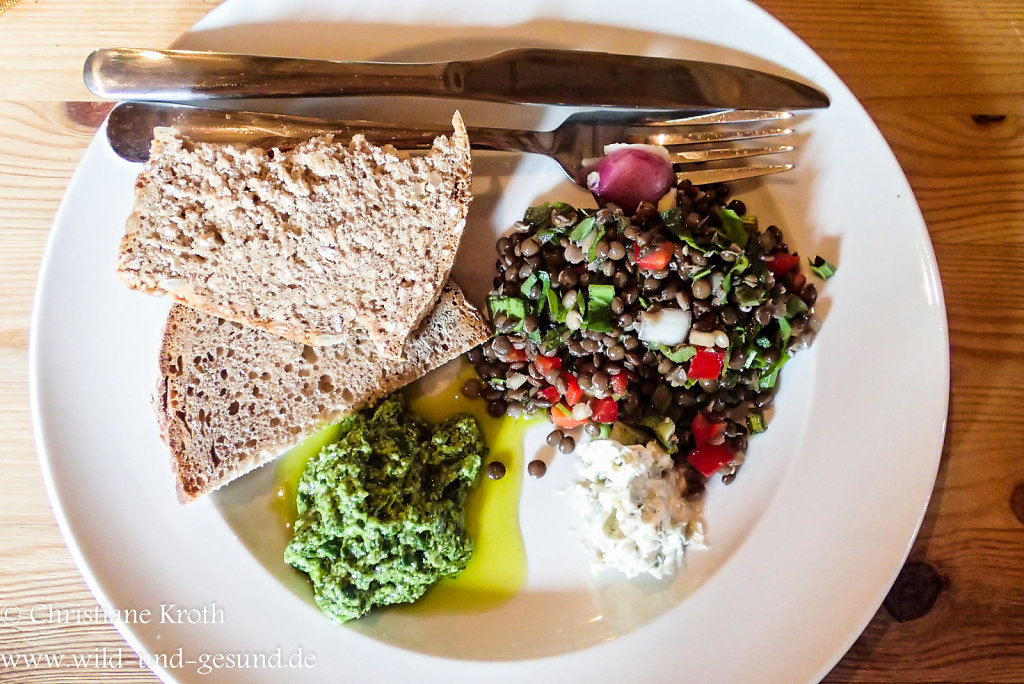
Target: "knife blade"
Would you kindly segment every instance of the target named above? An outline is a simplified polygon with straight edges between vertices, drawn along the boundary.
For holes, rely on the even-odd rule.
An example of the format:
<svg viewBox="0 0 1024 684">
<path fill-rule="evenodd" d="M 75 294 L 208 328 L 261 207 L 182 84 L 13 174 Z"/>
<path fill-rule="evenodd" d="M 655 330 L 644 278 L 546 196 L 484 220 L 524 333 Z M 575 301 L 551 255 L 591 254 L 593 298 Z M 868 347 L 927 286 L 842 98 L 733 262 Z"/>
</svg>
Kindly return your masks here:
<svg viewBox="0 0 1024 684">
<path fill-rule="evenodd" d="M 477 60 L 421 63 L 348 62 L 190 51 L 108 48 L 95 51 L 86 59 L 83 74 L 86 85 L 95 94 L 105 98 L 178 102 L 216 98 L 353 96 L 358 95 L 411 95 L 524 104 L 657 109 L 808 109 L 829 107 L 829 97 L 816 88 L 791 79 L 741 67 L 697 61 L 594 52 L 529 48 L 512 50 Z"/>
</svg>

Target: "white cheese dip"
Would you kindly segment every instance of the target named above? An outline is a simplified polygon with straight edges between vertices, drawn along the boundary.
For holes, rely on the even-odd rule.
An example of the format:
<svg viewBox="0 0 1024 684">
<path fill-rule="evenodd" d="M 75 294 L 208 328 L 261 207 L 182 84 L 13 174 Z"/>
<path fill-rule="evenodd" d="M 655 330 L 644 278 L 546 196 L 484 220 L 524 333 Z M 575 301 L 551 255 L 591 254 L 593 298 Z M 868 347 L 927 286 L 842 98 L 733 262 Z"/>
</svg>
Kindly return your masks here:
<svg viewBox="0 0 1024 684">
<path fill-rule="evenodd" d="M 658 579 L 673 573 L 680 567 L 687 545 L 703 546 L 703 531 L 698 512 L 679 494 L 685 485 L 674 468 L 672 458 L 657 444 L 625 446 L 613 440 L 604 439 L 582 444 L 575 451 L 581 462 L 579 470 L 580 479 L 569 490 L 582 519 L 581 541 L 592 557 L 592 567 L 595 572 L 609 566 L 632 578 L 646 572 Z"/>
</svg>

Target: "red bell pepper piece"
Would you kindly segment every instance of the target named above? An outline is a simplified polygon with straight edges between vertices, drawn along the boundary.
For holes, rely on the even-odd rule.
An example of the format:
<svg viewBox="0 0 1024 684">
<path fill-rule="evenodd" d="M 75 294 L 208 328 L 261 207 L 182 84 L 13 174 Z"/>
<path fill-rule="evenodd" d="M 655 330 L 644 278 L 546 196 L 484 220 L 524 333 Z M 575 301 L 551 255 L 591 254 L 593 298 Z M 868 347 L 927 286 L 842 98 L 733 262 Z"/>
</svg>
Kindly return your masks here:
<svg viewBox="0 0 1024 684">
<path fill-rule="evenodd" d="M 561 397 L 557 389 L 551 385 L 538 391 L 537 395 L 549 401 L 552 405 L 556 404 L 560 401 Z"/>
<path fill-rule="evenodd" d="M 502 360 L 508 363 L 522 362 L 527 361 L 527 355 L 524 350 L 515 348 L 513 347 L 507 354 L 502 357 Z"/>
<path fill-rule="evenodd" d="M 569 372 L 564 372 L 559 376 L 565 379 L 567 387 L 565 393 L 566 403 L 570 406 L 575 406 L 582 398 L 583 392 L 578 383 L 576 376 Z"/>
<path fill-rule="evenodd" d="M 560 357 L 556 356 L 546 356 L 538 354 L 534 359 L 534 363 L 542 376 L 546 376 L 551 370 L 561 370 L 562 366 L 562 361 Z"/>
<path fill-rule="evenodd" d="M 640 245 L 635 245 L 635 249 L 634 254 L 637 266 L 643 270 L 655 271 L 665 268 L 668 264 L 673 254 L 674 248 L 671 243 L 666 241 L 656 249 L 648 253 L 641 258 L 640 254 L 641 250 Z"/>
<path fill-rule="evenodd" d="M 587 419 L 577 420 L 572 417 L 572 410 L 564 404 L 558 403 L 551 407 L 550 414 L 550 419 L 553 424 L 560 428 L 567 429 L 572 429 L 586 422 Z"/>
<path fill-rule="evenodd" d="M 791 254 L 784 252 L 778 252 L 770 256 L 772 257 L 764 262 L 766 266 L 775 276 L 780 276 L 788 272 L 794 268 L 799 264 L 799 256 L 796 254 Z"/>
<path fill-rule="evenodd" d="M 592 412 L 591 419 L 596 422 L 601 423 L 614 423 L 618 417 L 618 409 L 616 401 L 609 397 L 599 399 L 595 398 L 590 401 L 590 405 Z"/>
<path fill-rule="evenodd" d="M 725 358 L 725 352 L 715 350 L 705 347 L 697 347 L 696 354 L 691 361 L 687 374 L 690 379 L 717 379 L 721 373 Z"/>
<path fill-rule="evenodd" d="M 694 418 L 691 425 L 695 443 L 698 448 L 712 441 L 717 441 L 716 438 L 724 434 L 726 426 L 725 422 L 712 423 L 702 413 L 698 413 Z"/>
<path fill-rule="evenodd" d="M 614 398 L 619 399 L 625 396 L 628 386 L 628 378 L 625 372 L 622 372 L 611 375 L 610 380 Z"/>
<path fill-rule="evenodd" d="M 735 458 L 733 451 L 726 445 L 718 445 L 704 444 L 693 449 L 687 456 L 687 461 L 705 477 L 709 477 L 715 472 Z"/>
</svg>

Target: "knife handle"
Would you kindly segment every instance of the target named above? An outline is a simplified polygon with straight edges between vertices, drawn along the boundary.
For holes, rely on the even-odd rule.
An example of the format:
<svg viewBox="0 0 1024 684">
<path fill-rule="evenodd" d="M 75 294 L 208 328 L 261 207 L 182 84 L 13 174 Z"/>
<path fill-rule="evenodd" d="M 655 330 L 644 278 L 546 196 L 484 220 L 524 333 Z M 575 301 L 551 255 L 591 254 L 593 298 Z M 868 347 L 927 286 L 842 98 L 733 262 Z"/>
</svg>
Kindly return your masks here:
<svg viewBox="0 0 1024 684">
<path fill-rule="evenodd" d="M 348 62 L 190 51 L 109 48 L 94 51 L 86 60 L 83 75 L 87 87 L 96 95 L 112 99 L 174 102 L 220 98 L 321 96 L 399 94 L 444 96 L 450 94 L 445 75 L 446 63 L 404 63 Z"/>
</svg>

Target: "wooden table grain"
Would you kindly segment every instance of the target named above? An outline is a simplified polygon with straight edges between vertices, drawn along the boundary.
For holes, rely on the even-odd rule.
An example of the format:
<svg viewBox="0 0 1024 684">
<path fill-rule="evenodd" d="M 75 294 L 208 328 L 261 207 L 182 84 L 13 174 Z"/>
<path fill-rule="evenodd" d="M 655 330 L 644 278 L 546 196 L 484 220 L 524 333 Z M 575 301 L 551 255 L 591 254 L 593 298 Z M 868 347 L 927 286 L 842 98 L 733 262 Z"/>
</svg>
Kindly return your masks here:
<svg viewBox="0 0 1024 684">
<path fill-rule="evenodd" d="M 1024 396 L 1024 246 L 1024 3 L 1019 0 L 759 0 L 759 4 L 796 32 L 829 63 L 862 102 L 894 150 L 920 203 L 938 258 L 949 319 L 952 383 L 947 433 L 936 487 L 908 565 L 887 601 L 826 682 L 1024 682 L 1024 449 L 1020 447 Z M 71 174 L 105 111 L 84 88 L 80 77 L 83 58 L 94 47 L 110 45 L 164 46 L 215 5 L 215 0 L 23 0 L 0 17 L 0 654 L 27 653 L 90 657 L 98 653 L 121 654 L 120 664 L 97 658 L 86 667 L 70 669 L 37 664 L 0 665 L 1 681 L 155 681 L 111 626 L 43 622 L 13 627 L 4 623 L 4 609 L 54 603 L 88 610 L 96 606 L 61 538 L 43 488 L 32 437 L 27 388 L 28 329 L 36 276 L 54 213 Z"/>
</svg>

